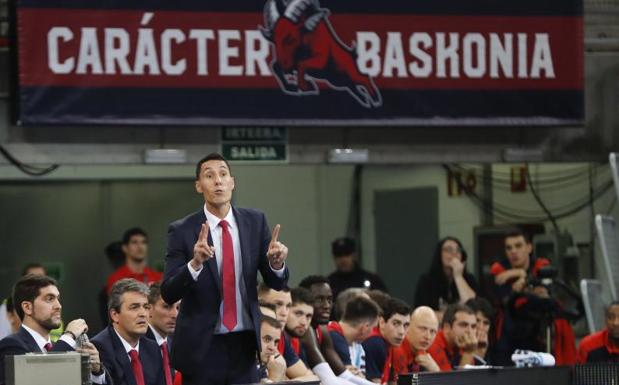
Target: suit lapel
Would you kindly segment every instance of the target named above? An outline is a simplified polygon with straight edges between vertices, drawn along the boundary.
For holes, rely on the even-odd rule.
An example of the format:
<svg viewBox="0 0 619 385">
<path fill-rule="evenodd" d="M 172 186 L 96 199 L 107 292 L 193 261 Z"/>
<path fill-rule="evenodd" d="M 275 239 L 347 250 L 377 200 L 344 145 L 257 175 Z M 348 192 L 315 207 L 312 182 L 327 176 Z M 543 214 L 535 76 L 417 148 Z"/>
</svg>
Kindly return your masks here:
<svg viewBox="0 0 619 385">
<path fill-rule="evenodd" d="M 210 273 L 219 290 L 220 295 L 222 288 L 221 280 L 218 273 L 216 258 L 210 258 L 205 264 L 207 269 Z M 204 213 L 204 208 L 197 213 L 195 217 L 195 223 L 193 224 L 194 232 L 194 239 L 193 243 L 195 244 L 199 236 L 201 229 L 201 225 L 206 222 L 206 216 Z M 207 243 L 211 246 L 213 245 L 213 242 L 210 231 L 209 231 Z"/>
<path fill-rule="evenodd" d="M 20 327 L 18 334 L 20 338 L 27 347 L 29 352 L 43 352 L 37 344 L 34 338 L 30 334 L 27 330 L 22 327 Z"/>
<path fill-rule="evenodd" d="M 243 270 L 243 277 L 245 281 L 246 287 L 247 287 L 248 278 L 247 274 L 249 274 L 251 265 L 251 257 L 249 251 L 249 243 L 248 245 L 250 234 L 250 225 L 248 222 L 248 218 L 240 213 L 240 211 L 233 207 L 233 213 L 235 217 L 238 227 L 238 232 L 240 244 L 241 253 Z"/>
<path fill-rule="evenodd" d="M 141 363 L 143 368 L 145 383 L 148 384 L 156 383 L 159 375 L 156 366 L 153 366 L 159 357 L 153 357 L 148 350 L 146 343 L 142 337 L 139 342 L 141 342 L 139 354 Z M 157 350 L 157 354 L 161 355 L 161 353 Z"/>
<path fill-rule="evenodd" d="M 116 334 L 112 326 L 109 326 L 109 332 L 113 347 L 114 351 L 114 356 L 117 362 L 123 370 L 123 375 L 128 385 L 138 385 L 133 374 L 133 371 L 130 360 L 126 351 L 122 343 Z"/>
</svg>

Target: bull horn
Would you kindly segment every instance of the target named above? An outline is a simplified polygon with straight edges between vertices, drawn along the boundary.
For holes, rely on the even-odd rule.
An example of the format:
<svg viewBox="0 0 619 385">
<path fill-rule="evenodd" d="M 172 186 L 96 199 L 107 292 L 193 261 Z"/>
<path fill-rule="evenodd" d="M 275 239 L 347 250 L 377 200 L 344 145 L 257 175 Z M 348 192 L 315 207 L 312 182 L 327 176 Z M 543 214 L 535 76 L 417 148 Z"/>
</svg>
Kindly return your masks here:
<svg viewBox="0 0 619 385">
<path fill-rule="evenodd" d="M 276 4 L 277 0 L 268 0 L 265 5 L 263 13 L 265 26 L 264 27 L 260 26 L 260 30 L 262 34 L 267 40 L 271 40 L 272 35 L 272 31 L 276 22 L 280 17 L 280 13 L 278 9 L 278 4 Z"/>
<path fill-rule="evenodd" d="M 322 19 L 327 17 L 330 13 L 328 9 L 321 8 L 320 11 L 307 18 L 304 24 L 305 30 L 310 31 L 314 31 L 317 26 Z"/>
<path fill-rule="evenodd" d="M 299 22 L 301 16 L 308 13 L 312 14 L 318 11 L 319 5 L 317 0 L 292 0 L 288 5 L 283 15 L 295 23 Z"/>
</svg>

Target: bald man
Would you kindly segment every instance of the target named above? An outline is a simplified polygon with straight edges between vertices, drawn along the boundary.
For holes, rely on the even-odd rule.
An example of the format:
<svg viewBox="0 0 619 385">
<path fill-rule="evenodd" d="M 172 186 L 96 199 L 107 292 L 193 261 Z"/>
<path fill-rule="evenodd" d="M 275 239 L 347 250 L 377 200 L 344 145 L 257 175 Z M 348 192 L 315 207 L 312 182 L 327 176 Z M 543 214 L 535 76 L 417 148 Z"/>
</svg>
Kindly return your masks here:
<svg viewBox="0 0 619 385">
<path fill-rule="evenodd" d="M 422 372 L 438 372 L 441 370 L 438 365 L 427 351 L 433 342 L 438 330 L 438 321 L 435 312 L 432 308 L 425 306 L 419 306 L 411 314 L 411 322 L 405 339 L 401 345 L 395 350 L 395 358 L 396 370 L 398 374 L 402 374 Z"/>
<path fill-rule="evenodd" d="M 413 365 L 418 366 L 420 371 L 436 372 L 440 371 L 439 367 L 431 356 L 427 351 L 433 342 L 438 330 L 438 320 L 433 309 L 426 306 L 420 306 L 414 310 L 411 316 L 411 325 L 409 328 L 406 339 L 410 346 L 414 362 Z"/>
</svg>

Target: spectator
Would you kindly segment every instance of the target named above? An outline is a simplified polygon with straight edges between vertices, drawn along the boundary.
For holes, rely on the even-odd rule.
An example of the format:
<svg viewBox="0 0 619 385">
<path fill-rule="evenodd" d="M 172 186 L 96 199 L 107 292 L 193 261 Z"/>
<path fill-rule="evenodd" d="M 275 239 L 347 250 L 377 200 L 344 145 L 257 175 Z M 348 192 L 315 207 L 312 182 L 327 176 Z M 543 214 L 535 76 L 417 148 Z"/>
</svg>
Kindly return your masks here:
<svg viewBox="0 0 619 385">
<path fill-rule="evenodd" d="M 575 340 L 571 327 L 567 321 L 561 317 L 561 309 L 557 301 L 551 297 L 549 289 L 540 281 L 540 271 L 550 268 L 550 261 L 544 258 L 532 256 L 532 242 L 522 230 L 514 229 L 505 234 L 505 257 L 492 265 L 490 273 L 494 278 L 494 292 L 501 306 L 497 324 L 501 325 L 495 351 L 495 365 L 511 365 L 511 355 L 515 349 L 538 351 L 546 351 L 547 339 L 547 331 L 551 330 L 555 337 L 552 352 L 558 365 L 572 364 L 576 362 Z"/>
<path fill-rule="evenodd" d="M 166 385 L 165 381 L 162 356 L 157 343 L 145 337 L 148 327 L 148 318 L 150 307 L 148 300 L 149 289 L 145 284 L 129 277 L 118 281 L 112 285 L 109 303 L 109 313 L 112 324 L 95 336 L 92 341 L 101 353 L 101 358 L 105 367 L 109 372 L 114 385 L 128 385 L 132 384 L 145 385 Z"/>
<path fill-rule="evenodd" d="M 338 294 L 348 288 L 354 287 L 387 291 L 386 287 L 382 280 L 377 274 L 366 271 L 359 264 L 357 260 L 355 241 L 351 238 L 345 237 L 336 239 L 332 243 L 332 253 L 336 267 L 336 271 L 329 275 L 328 278 L 333 293 L 333 297 L 337 298 Z"/>
<path fill-rule="evenodd" d="M 397 381 L 397 374 L 393 365 L 393 357 L 395 348 L 399 346 L 405 338 L 410 324 L 410 318 L 411 308 L 404 302 L 395 298 L 391 298 L 384 305 L 379 322 L 378 330 L 375 329 L 370 337 L 365 340 L 362 344 L 366 354 L 366 377 L 373 382 L 384 384 L 387 383 L 393 383 Z"/>
<path fill-rule="evenodd" d="M 125 263 L 126 257 L 123 251 L 123 245 L 122 241 L 113 241 L 104 247 L 104 252 L 114 271 L 115 271 L 122 267 Z M 109 318 L 107 306 L 108 304 L 108 291 L 107 283 L 99 290 L 97 297 L 100 320 L 101 320 L 101 325 L 107 325 Z"/>
<path fill-rule="evenodd" d="M 8 308 L 8 299 L 5 299 L 0 305 L 0 339 L 1 339 L 9 335 L 14 333 L 12 326 L 12 312 Z"/>
<path fill-rule="evenodd" d="M 418 282 L 415 295 L 415 307 L 424 306 L 428 306 L 441 313 L 447 305 L 454 303 L 464 303 L 469 299 L 475 297 L 478 290 L 478 286 L 474 276 L 466 271 L 466 266 L 467 254 L 460 241 L 454 237 L 446 237 L 438 242 L 435 249 L 430 269 L 426 274 L 422 275 Z"/>
<path fill-rule="evenodd" d="M 7 317 L 11 326 L 11 333 L 17 333 L 22 323 L 15 309 L 12 296 L 9 296 L 6 301 L 6 305 Z"/>
<path fill-rule="evenodd" d="M 450 371 L 466 365 L 475 365 L 474 355 L 477 349 L 477 344 L 476 331 L 477 321 L 474 311 L 466 305 L 458 304 L 452 304 L 447 307 L 444 314 L 442 322 L 442 326 L 429 350 L 432 357 L 442 371 Z"/>
<path fill-rule="evenodd" d="M 29 263 L 23 267 L 21 276 L 25 276 L 29 274 L 30 274 L 42 276 L 46 276 L 47 272 L 45 268 L 42 264 L 38 263 Z"/>
<path fill-rule="evenodd" d="M 481 297 L 477 297 L 467 301 L 466 305 L 470 307 L 475 313 L 477 321 L 477 335 L 478 347 L 475 354 L 477 361 L 488 364 L 491 360 L 494 343 L 491 339 L 495 332 L 494 327 L 495 312 L 489 301 Z"/>
<path fill-rule="evenodd" d="M 606 328 L 601 331 L 591 334 L 581 340 L 578 351 L 578 359 L 580 363 L 603 362 L 619 362 L 619 301 L 613 301 L 606 309 Z"/>
<path fill-rule="evenodd" d="M 148 242 L 148 237 L 145 231 L 140 228 L 137 227 L 126 230 L 122 239 L 122 250 L 126 257 L 125 264 L 110 275 L 107 281 L 107 293 L 110 292 L 113 284 L 123 278 L 132 278 L 140 282 L 148 284 L 162 280 L 163 273 L 153 270 L 147 266 Z"/>
<path fill-rule="evenodd" d="M 123 251 L 123 241 L 113 241 L 108 244 L 104 249 L 104 253 L 105 253 L 108 260 L 114 270 L 115 270 L 121 267 L 125 264 L 126 258 L 125 254 Z"/>
</svg>

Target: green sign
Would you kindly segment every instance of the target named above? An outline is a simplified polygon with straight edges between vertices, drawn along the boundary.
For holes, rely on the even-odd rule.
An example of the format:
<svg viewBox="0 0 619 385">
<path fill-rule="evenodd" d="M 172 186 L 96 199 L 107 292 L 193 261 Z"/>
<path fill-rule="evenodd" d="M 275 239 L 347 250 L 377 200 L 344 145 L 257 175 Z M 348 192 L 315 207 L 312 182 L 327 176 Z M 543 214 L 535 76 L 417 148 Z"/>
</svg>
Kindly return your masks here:
<svg viewBox="0 0 619 385">
<path fill-rule="evenodd" d="M 284 162 L 288 160 L 287 151 L 287 129 L 279 127 L 226 127 L 222 129 L 222 153 L 225 158 L 231 161 L 261 162 L 266 161 Z"/>
</svg>

